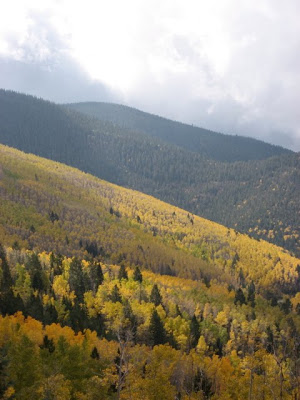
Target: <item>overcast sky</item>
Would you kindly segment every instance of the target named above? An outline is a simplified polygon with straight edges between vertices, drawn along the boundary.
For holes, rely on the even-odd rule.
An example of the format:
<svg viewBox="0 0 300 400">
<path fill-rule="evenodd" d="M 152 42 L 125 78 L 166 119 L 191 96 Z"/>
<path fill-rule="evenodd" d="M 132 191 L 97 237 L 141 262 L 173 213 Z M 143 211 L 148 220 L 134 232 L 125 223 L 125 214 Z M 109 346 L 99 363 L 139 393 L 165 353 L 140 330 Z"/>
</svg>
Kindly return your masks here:
<svg viewBox="0 0 300 400">
<path fill-rule="evenodd" d="M 59 102 L 66 102 L 90 100 L 120 102 L 157 114 L 222 132 L 252 136 L 300 151 L 300 0 L 294 0 L 132 0 L 42 0 L 11 0 L 0 2 L 0 87 L 33 94 Z"/>
</svg>

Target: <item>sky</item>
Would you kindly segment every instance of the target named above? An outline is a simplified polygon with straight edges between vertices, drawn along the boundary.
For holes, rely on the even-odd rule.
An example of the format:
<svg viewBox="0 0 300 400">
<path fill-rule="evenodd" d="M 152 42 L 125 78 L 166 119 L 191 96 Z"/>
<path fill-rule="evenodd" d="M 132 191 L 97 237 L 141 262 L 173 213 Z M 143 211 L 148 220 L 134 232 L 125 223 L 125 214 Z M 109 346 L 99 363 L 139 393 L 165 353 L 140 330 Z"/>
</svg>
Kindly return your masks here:
<svg viewBox="0 0 300 400">
<path fill-rule="evenodd" d="M 121 103 L 176 120 L 189 123 L 220 132 L 254 137 L 300 151 L 300 4 L 299 0 L 177 0 L 84 0 L 11 0 L 0 2 L 0 87 L 27 93 L 57 102 L 102 101 Z"/>
</svg>

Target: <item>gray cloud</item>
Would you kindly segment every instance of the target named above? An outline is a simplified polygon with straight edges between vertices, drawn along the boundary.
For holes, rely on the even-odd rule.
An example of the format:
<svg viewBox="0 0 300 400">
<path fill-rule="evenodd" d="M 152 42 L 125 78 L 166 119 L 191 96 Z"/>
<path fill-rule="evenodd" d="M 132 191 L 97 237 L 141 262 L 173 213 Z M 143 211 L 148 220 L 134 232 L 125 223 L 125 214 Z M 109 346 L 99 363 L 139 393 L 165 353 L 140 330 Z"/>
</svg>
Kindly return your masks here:
<svg viewBox="0 0 300 400">
<path fill-rule="evenodd" d="M 91 79 L 88 74 L 71 55 L 67 43 L 56 31 L 49 21 L 47 13 L 31 15 L 33 22 L 24 40 L 20 43 L 15 36 L 11 35 L 7 40 L 10 48 L 14 50 L 10 56 L 0 56 L 0 87 L 30 94 L 49 100 L 62 103 L 64 102 L 95 101 L 117 101 L 118 97 L 103 83 Z"/>
<path fill-rule="evenodd" d="M 113 91 L 103 82 L 92 80 L 87 73 L 73 57 L 70 37 L 58 33 L 56 26 L 50 22 L 49 11 L 30 14 L 31 24 L 22 40 L 12 34 L 6 38 L 9 48 L 13 50 L 9 55 L 0 57 L 0 87 L 25 92 L 58 102 L 72 102 L 89 100 L 119 102 L 170 118 L 226 133 L 251 136 L 299 151 L 300 147 L 300 115 L 298 108 L 300 101 L 300 27 L 298 22 L 300 3 L 296 0 L 291 0 L 285 4 L 278 0 L 267 0 L 257 3 L 226 0 L 226 6 L 222 7 L 219 2 L 214 0 L 202 9 L 201 3 L 191 1 L 191 8 L 185 21 L 181 10 L 188 10 L 183 3 L 174 0 L 166 4 L 162 12 L 156 8 L 129 1 L 128 16 L 124 15 L 125 25 L 121 28 L 126 30 L 126 18 L 130 18 L 134 7 L 142 12 L 134 18 L 140 22 L 131 38 L 129 28 L 125 39 L 133 42 L 128 48 L 131 52 L 126 60 L 126 51 L 115 50 L 124 56 L 117 63 L 122 79 L 126 81 L 127 71 L 137 70 L 134 82 L 121 88 L 119 92 Z M 101 47 L 103 40 L 98 42 L 96 32 L 85 43 L 97 53 L 97 63 L 102 58 L 107 67 L 110 60 Z M 110 41 L 110 35 L 114 34 L 114 46 L 118 43 L 116 33 L 119 26 L 114 26 L 112 21 L 111 31 L 106 32 L 105 41 Z M 194 16 L 190 29 L 189 19 Z M 110 29 L 110 23 L 104 29 Z M 208 21 L 212 16 L 217 18 Z M 123 35 L 121 30 L 117 35 Z M 120 46 L 125 44 L 120 40 Z"/>
<path fill-rule="evenodd" d="M 13 90 L 30 94 L 49 100 L 61 103 L 70 102 L 77 102 L 90 100 L 93 101 L 117 101 L 117 99 L 106 86 L 96 81 L 91 80 L 77 64 L 71 58 L 63 57 L 58 65 L 53 65 L 49 59 L 47 64 L 43 63 L 30 63 L 22 61 L 0 58 L 0 88 Z"/>
</svg>

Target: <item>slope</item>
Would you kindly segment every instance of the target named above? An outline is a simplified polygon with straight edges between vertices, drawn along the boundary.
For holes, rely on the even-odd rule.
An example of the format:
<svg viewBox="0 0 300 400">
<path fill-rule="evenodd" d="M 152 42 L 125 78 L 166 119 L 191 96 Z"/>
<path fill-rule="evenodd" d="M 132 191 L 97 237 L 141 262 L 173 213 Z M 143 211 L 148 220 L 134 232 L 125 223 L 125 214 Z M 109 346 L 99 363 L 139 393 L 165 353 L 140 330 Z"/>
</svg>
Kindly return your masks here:
<svg viewBox="0 0 300 400">
<path fill-rule="evenodd" d="M 192 152 L 143 133 L 130 131 L 110 122 L 101 121 L 45 101 L 12 92 L 0 91 L 0 142 L 37 155 L 65 163 L 114 183 L 147 193 L 199 215 L 250 234 L 255 237 L 266 239 L 286 248 L 299 255 L 299 211 L 298 207 L 299 189 L 299 155 L 293 153 L 285 154 L 264 160 L 226 163 L 205 159 L 203 155 Z"/>
<path fill-rule="evenodd" d="M 272 296 L 280 296 L 284 293 L 296 293 L 299 285 L 299 260 L 291 256 L 280 248 L 264 241 L 258 241 L 217 224 L 196 216 L 144 194 L 110 184 L 73 168 L 0 145 L 0 225 L 0 240 L 11 245 L 16 241 L 22 246 L 69 255 L 82 256 L 86 254 L 97 256 L 112 263 L 126 262 L 128 266 L 137 265 L 159 273 L 203 280 L 208 283 L 212 280 L 237 286 L 253 280 L 261 293 L 268 297 L 272 291 Z"/>
<path fill-rule="evenodd" d="M 271 304 L 256 293 L 254 283 L 236 291 L 215 283 L 208 287 L 203 283 L 170 276 L 161 276 L 145 270 L 132 269 L 101 263 L 94 259 L 72 259 L 45 252 L 39 254 L 14 248 L 3 249 L 0 245 L 0 270 L 5 271 L 0 288 L 0 311 L 1 379 L 0 398 L 32 399 L 49 398 L 66 400 L 77 399 L 100 400 L 115 399 L 174 400 L 175 396 L 184 399 L 205 399 L 217 400 L 256 398 L 295 400 L 299 387 L 299 366 L 300 298 L 286 299 L 277 305 Z"/>
<path fill-rule="evenodd" d="M 174 121 L 154 115 L 126 106 L 117 104 L 97 102 L 88 102 L 84 103 L 75 103 L 65 105 L 69 108 L 86 114 L 104 121 L 109 121 L 127 129 L 142 132 L 154 137 L 161 139 L 166 142 L 172 144 L 182 147 L 190 151 L 196 152 L 210 159 L 230 162 L 239 161 L 260 160 L 283 154 L 292 154 L 292 152 L 281 147 L 272 145 L 252 138 L 233 135 L 226 135 L 186 124 Z"/>
</svg>

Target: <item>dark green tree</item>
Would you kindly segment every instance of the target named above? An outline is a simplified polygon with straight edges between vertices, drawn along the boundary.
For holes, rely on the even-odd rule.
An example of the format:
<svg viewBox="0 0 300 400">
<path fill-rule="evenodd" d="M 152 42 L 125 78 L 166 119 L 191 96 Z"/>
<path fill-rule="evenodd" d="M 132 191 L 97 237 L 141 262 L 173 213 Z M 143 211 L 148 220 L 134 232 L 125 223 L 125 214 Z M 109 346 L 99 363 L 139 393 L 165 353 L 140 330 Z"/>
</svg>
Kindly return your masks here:
<svg viewBox="0 0 300 400">
<path fill-rule="evenodd" d="M 118 275 L 118 279 L 121 281 L 123 279 L 128 280 L 128 275 L 124 264 L 121 264 Z"/>
<path fill-rule="evenodd" d="M 81 303 L 83 300 L 83 296 L 85 291 L 83 275 L 81 262 L 75 257 L 71 261 L 70 265 L 69 276 L 69 280 L 70 290 L 75 292 L 77 298 Z"/>
<path fill-rule="evenodd" d="M 1 274 L 0 285 L 0 310 L 1 314 L 5 315 L 7 314 L 11 315 L 18 311 L 24 311 L 24 305 L 22 300 L 19 295 L 15 296 L 12 289 L 13 281 L 8 263 L 6 258 L 6 254 L 4 248 L 0 243 L 0 270 Z"/>
<path fill-rule="evenodd" d="M 246 286 L 246 282 L 244 274 L 242 269 L 240 269 L 239 274 L 239 284 L 244 288 Z"/>
<path fill-rule="evenodd" d="M 190 347 L 193 348 L 197 346 L 200 336 L 200 326 L 198 321 L 195 315 L 193 315 L 190 325 Z"/>
<path fill-rule="evenodd" d="M 43 339 L 43 344 L 41 345 L 40 346 L 41 349 L 46 349 L 50 352 L 48 353 L 53 353 L 55 350 L 55 346 L 53 340 L 54 339 L 50 339 L 49 340 L 48 335 L 45 335 Z"/>
<path fill-rule="evenodd" d="M 43 318 L 43 322 L 45 325 L 49 325 L 53 323 L 56 323 L 58 318 L 58 314 L 56 309 L 54 305 L 50 304 L 51 305 L 47 305 L 44 307 Z"/>
<path fill-rule="evenodd" d="M 111 301 L 115 303 L 118 302 L 122 302 L 122 300 L 119 289 L 117 285 L 115 285 L 110 296 Z"/>
<path fill-rule="evenodd" d="M 154 284 L 154 285 L 151 291 L 150 298 L 150 302 L 154 303 L 155 306 L 157 306 L 161 304 L 162 302 L 162 298 L 159 290 L 157 284 Z"/>
<path fill-rule="evenodd" d="M 237 306 L 238 305 L 246 304 L 246 299 L 244 295 L 243 291 L 240 287 L 236 292 L 234 302 Z"/>
<path fill-rule="evenodd" d="M 43 307 L 41 299 L 39 295 L 36 296 L 32 294 L 30 297 L 27 307 L 27 311 L 30 316 L 40 321 L 43 321 Z"/>
<path fill-rule="evenodd" d="M 248 287 L 248 291 L 247 302 L 253 307 L 255 307 L 255 292 L 256 290 L 255 285 L 253 281 L 252 280 Z"/>
<path fill-rule="evenodd" d="M 134 271 L 133 277 L 134 281 L 136 281 L 140 283 L 142 283 L 143 279 L 143 277 L 139 267 L 137 265 Z"/>
<path fill-rule="evenodd" d="M 98 360 L 100 359 L 99 353 L 96 347 L 94 347 L 91 353 L 91 358 Z"/>
<path fill-rule="evenodd" d="M 100 263 L 94 263 L 90 265 L 90 277 L 92 285 L 93 292 L 96 293 L 98 289 L 99 286 L 103 283 L 104 279 L 102 268 Z"/>
<path fill-rule="evenodd" d="M 162 344 L 166 343 L 166 339 L 167 337 L 165 329 L 163 323 L 160 318 L 156 310 L 154 310 L 152 314 L 150 322 L 149 329 L 150 344 L 153 346 Z"/>
</svg>

